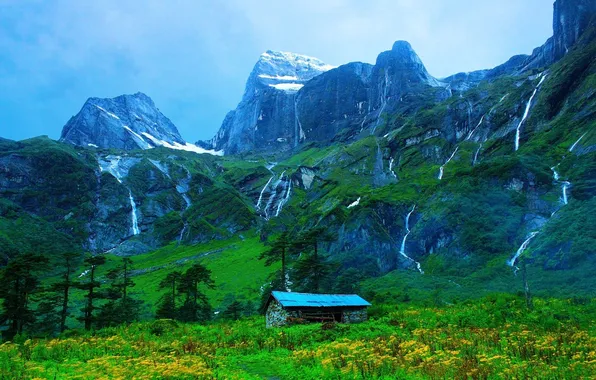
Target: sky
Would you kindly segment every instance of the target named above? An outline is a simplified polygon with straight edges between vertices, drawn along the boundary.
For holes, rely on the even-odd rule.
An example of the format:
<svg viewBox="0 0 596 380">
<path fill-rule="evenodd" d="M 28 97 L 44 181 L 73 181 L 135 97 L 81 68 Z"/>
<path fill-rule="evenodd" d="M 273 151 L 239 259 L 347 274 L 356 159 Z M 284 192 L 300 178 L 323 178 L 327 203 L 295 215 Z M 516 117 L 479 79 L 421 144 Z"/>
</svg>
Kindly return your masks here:
<svg viewBox="0 0 596 380">
<path fill-rule="evenodd" d="M 299 1 L 261 0 L 0 0 L 0 137 L 19 140 L 42 135 L 57 139 L 64 124 L 77 113 L 88 97 L 112 97 L 141 91 L 150 96 L 162 112 L 173 121 L 188 142 L 211 138 L 219 128 L 226 113 L 235 108 L 241 98 L 248 75 L 262 52 L 269 50 L 289 51 L 316 57 L 329 64 L 338 65 L 355 61 L 374 63 L 379 53 L 390 49 L 395 40 L 408 40 L 433 76 L 441 78 L 458 72 L 491 68 L 518 54 L 528 54 L 552 35 L 552 0 L 303 0 Z"/>
</svg>

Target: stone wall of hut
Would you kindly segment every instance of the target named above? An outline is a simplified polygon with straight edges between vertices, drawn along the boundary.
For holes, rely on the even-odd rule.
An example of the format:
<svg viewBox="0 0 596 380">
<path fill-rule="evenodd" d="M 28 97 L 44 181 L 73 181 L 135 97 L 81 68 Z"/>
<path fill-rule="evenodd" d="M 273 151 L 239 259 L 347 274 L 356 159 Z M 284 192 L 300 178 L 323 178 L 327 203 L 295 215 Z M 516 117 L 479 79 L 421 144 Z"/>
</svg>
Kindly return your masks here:
<svg viewBox="0 0 596 380">
<path fill-rule="evenodd" d="M 344 323 L 357 323 L 362 322 L 367 320 L 367 310 L 365 309 L 361 309 L 359 310 L 344 310 L 343 313 L 343 318 L 342 318 Z"/>
</svg>

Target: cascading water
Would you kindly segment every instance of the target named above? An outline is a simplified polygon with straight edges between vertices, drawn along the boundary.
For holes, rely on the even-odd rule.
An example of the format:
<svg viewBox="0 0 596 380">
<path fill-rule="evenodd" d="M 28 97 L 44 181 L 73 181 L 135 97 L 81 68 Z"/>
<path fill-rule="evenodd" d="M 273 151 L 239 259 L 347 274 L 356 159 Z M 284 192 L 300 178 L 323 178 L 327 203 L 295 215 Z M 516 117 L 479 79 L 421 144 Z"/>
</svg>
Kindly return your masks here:
<svg viewBox="0 0 596 380">
<path fill-rule="evenodd" d="M 562 185 L 563 203 L 567 206 L 568 202 L 567 190 L 570 185 L 570 182 L 566 181 L 565 180 L 562 184 Z"/>
<path fill-rule="evenodd" d="M 544 75 L 540 74 L 541 79 L 539 83 L 534 90 L 534 91 L 527 104 L 522 118 L 516 129 L 515 144 L 515 151 L 518 151 L 519 147 L 520 133 L 521 128 L 528 116 L 531 108 L 532 102 L 539 89 L 539 88 L 545 79 L 547 75 Z"/>
<path fill-rule="evenodd" d="M 514 267 L 515 263 L 517 260 L 526 249 L 532 239 L 540 232 L 536 231 L 535 231 L 530 233 L 526 239 L 519 248 L 513 258 L 508 261 L 507 263 L 510 267 Z"/>
<path fill-rule="evenodd" d="M 178 184 L 176 186 L 177 192 L 181 195 L 184 200 L 186 204 L 186 209 L 190 208 L 192 204 L 192 202 L 189 196 L 188 197 L 188 192 L 190 189 L 190 183 L 192 178 L 190 172 L 185 168 L 187 175 L 184 180 L 183 180 Z"/>
<path fill-rule="evenodd" d="M 279 177 L 278 181 L 276 182 L 272 188 L 271 193 L 271 194 L 266 205 L 264 209 L 265 215 L 265 219 L 268 220 L 270 219 L 269 211 L 272 209 L 273 203 L 277 197 L 278 195 L 278 188 L 284 178 L 285 172 L 284 170 Z M 283 192 L 284 188 L 283 190 L 282 188 L 282 194 Z"/>
<path fill-rule="evenodd" d="M 132 195 L 132 193 L 129 189 L 129 198 L 132 209 L 131 214 L 132 225 L 132 229 L 133 235 L 138 235 L 140 232 L 138 225 L 138 221 L 136 205 Z"/>
<path fill-rule="evenodd" d="M 415 263 L 416 266 L 418 270 L 421 274 L 425 274 L 421 267 L 420 263 L 416 261 L 410 257 L 406 254 L 406 244 L 407 238 L 411 232 L 410 228 L 409 227 L 409 220 L 411 215 L 415 210 L 416 205 L 414 205 L 410 212 L 407 215 L 405 219 L 406 234 L 403 237 L 399 253 L 403 257 L 409 261 Z"/>
<path fill-rule="evenodd" d="M 185 222 L 182 230 L 181 231 L 178 240 L 178 245 L 180 245 L 184 236 L 184 235 L 188 228 L 188 224 L 186 223 Z"/>
<path fill-rule="evenodd" d="M 483 115 L 480 120 L 478 124 L 476 126 L 468 135 L 465 140 L 466 141 L 470 140 L 473 135 L 475 132 L 482 124 L 486 115 Z"/>
<path fill-rule="evenodd" d="M 562 200 L 564 205 L 568 205 L 568 200 L 567 191 L 568 189 L 571 185 L 571 183 L 567 181 L 563 181 L 561 182 L 562 192 L 562 196 L 561 200 Z M 553 172 L 553 176 L 555 181 L 559 182 L 560 178 L 560 176 L 556 169 L 557 166 L 550 168 Z"/>
<path fill-rule="evenodd" d="M 587 132 L 585 133 L 570 147 L 569 152 L 572 152 L 581 140 L 584 138 L 587 133 Z"/>
<path fill-rule="evenodd" d="M 393 177 L 397 179 L 397 176 L 394 170 L 393 171 L 394 164 L 394 160 L 393 156 L 390 160 L 389 165 L 389 170 L 391 173 Z"/>
<path fill-rule="evenodd" d="M 259 210 L 261 206 L 263 195 L 265 191 L 268 187 L 271 182 L 275 176 L 272 176 L 268 181 L 261 191 L 259 196 L 258 201 L 256 205 L 256 209 Z"/>
<path fill-rule="evenodd" d="M 299 143 L 299 142 L 303 141 L 306 137 L 299 118 L 298 109 L 297 105 L 298 105 L 297 95 L 294 95 L 294 103 L 295 125 L 295 139 L 294 146 L 297 147 Z"/>
<path fill-rule="evenodd" d="M 478 157 L 478 156 L 483 146 L 483 145 L 481 142 L 476 152 L 475 153 L 473 161 L 473 166 L 476 165 Z"/>
<path fill-rule="evenodd" d="M 380 101 L 381 101 L 381 107 L 379 113 L 377 117 L 377 121 L 374 126 L 372 131 L 371 134 L 374 134 L 377 128 L 381 121 L 381 117 L 384 111 L 387 104 L 387 96 L 389 84 L 389 76 L 388 69 L 385 69 L 385 77 L 384 82 L 383 89 Z"/>
<path fill-rule="evenodd" d="M 440 167 L 438 178 L 441 181 L 444 173 L 444 166 L 448 164 L 453 158 L 457 152 L 459 148 L 460 147 L 456 147 L 456 148 L 452 154 L 444 164 L 444 165 Z"/>
<path fill-rule="evenodd" d="M 288 182 L 286 194 L 278 203 L 276 212 L 275 216 L 278 217 L 283 207 L 288 201 L 290 196 L 292 183 L 291 181 L 292 180 L 288 178 Z"/>
<path fill-rule="evenodd" d="M 118 156 L 107 156 L 108 161 L 104 161 L 103 159 L 99 159 L 100 171 L 106 171 L 110 173 L 119 183 L 123 183 L 122 179 L 128 174 L 128 169 L 131 167 L 129 159 L 129 165 L 122 165 L 121 169 L 120 163 L 122 158 Z M 138 226 L 138 215 L 136 205 L 131 190 L 127 188 L 129 195 L 129 199 L 132 211 L 131 212 L 132 234 L 136 235 L 140 234 L 140 230 Z"/>
</svg>

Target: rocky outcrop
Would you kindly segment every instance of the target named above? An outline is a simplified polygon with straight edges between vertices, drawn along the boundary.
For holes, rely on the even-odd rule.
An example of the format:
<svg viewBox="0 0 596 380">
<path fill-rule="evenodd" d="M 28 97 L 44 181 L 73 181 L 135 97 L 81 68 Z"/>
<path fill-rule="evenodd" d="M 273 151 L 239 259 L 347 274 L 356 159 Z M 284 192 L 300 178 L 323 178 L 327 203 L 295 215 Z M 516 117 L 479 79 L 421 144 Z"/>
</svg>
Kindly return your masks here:
<svg viewBox="0 0 596 380">
<path fill-rule="evenodd" d="M 90 98 L 86 101 L 80 112 L 69 120 L 63 129 L 60 140 L 76 145 L 88 147 L 122 149 L 126 150 L 139 149 L 147 149 L 167 143 L 172 145 L 177 144 L 184 145 L 185 143 L 174 124 L 162 114 L 151 99 L 143 93 L 137 93 L 133 95 L 123 95 L 112 99 Z"/>
</svg>

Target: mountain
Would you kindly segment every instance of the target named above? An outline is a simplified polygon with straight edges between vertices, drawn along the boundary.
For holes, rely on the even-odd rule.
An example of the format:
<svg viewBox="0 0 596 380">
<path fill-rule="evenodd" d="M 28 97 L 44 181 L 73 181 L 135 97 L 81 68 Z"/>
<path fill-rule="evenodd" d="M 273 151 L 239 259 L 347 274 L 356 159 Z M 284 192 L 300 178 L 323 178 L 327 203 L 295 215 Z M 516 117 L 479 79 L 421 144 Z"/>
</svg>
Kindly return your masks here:
<svg viewBox="0 0 596 380">
<path fill-rule="evenodd" d="M 306 141 L 330 141 L 339 134 L 352 133 L 368 123 L 374 131 L 374 124 L 384 112 L 389 111 L 386 107 L 392 98 L 402 100 L 409 94 L 426 87 L 442 87 L 442 83 L 431 76 L 409 43 L 404 41 L 397 41 L 391 50 L 379 54 L 375 65 L 353 63 L 334 68 L 317 60 L 290 53 L 263 53 L 249 77 L 243 99 L 237 108 L 227 115 L 217 135 L 211 141 L 196 143 L 210 149 L 223 150 L 230 154 L 259 150 L 272 152 L 291 149 Z M 301 69 L 300 62 L 306 59 L 318 63 Z"/>
<path fill-rule="evenodd" d="M 175 125 L 159 111 L 152 99 L 148 96 L 140 92 L 132 95 L 122 95 L 111 99 L 89 98 L 85 103 L 79 113 L 71 118 L 63 128 L 60 140 L 75 145 L 97 148 L 130 150 L 137 149 L 149 149 L 160 146 L 164 146 L 172 149 L 192 151 L 199 153 L 206 153 L 219 154 L 215 152 L 208 152 L 192 144 L 186 143 L 179 133 Z"/>
<path fill-rule="evenodd" d="M 308 81 L 333 68 L 318 59 L 298 54 L 283 52 L 267 51 L 261 55 L 254 67 L 248 79 L 243 97 L 236 109 L 227 114 L 220 129 L 214 138 L 206 142 L 198 142 L 197 145 L 231 154 L 249 151 L 255 148 L 278 151 L 285 150 L 294 146 L 301 140 L 300 132 L 295 133 L 297 119 L 295 114 L 296 102 L 296 94 Z"/>
<path fill-rule="evenodd" d="M 561 296 L 588 295 L 596 285 L 596 128 L 596 61 L 596 21 L 585 2 L 556 1 L 555 19 L 573 23 L 570 30 L 556 32 L 551 41 L 568 41 L 567 49 L 560 58 L 545 53 L 514 57 L 496 68 L 439 79 L 431 76 L 409 43 L 398 41 L 372 65 L 356 62 L 333 68 L 313 58 L 286 53 L 265 52 L 253 70 L 238 108 L 228 114 L 216 138 L 201 148 L 225 152 L 226 156 L 202 155 L 160 147 L 141 150 L 123 125 L 127 112 L 109 104 L 86 105 L 99 125 L 125 133 L 127 146 L 115 149 L 111 139 L 104 144 L 111 151 L 86 146 L 93 140 L 55 142 L 43 137 L 19 142 L 0 139 L 0 247 L 7 258 L 42 245 L 50 254 L 68 249 L 120 255 L 139 255 L 150 264 L 143 268 L 146 283 L 156 284 L 170 270 L 202 255 L 217 264 L 218 253 L 234 255 L 234 269 L 218 264 L 219 275 L 236 289 L 266 289 L 265 276 L 277 269 L 260 266 L 258 257 L 282 231 L 293 239 L 305 231 L 324 227 L 334 239 L 320 243 L 320 253 L 336 268 L 324 285 L 326 291 L 347 292 L 363 280 L 370 289 L 392 293 L 396 297 L 451 302 L 493 291 L 521 290 L 517 269 L 527 265 L 533 293 Z M 289 277 L 294 291 L 308 290 L 309 282 L 299 281 L 294 266 L 308 255 L 288 257 Z M 166 132 L 136 129 L 137 135 L 166 139 Z M 577 39 L 563 36 L 578 29 Z M 264 275 L 250 284 L 253 272 Z M 93 126 L 71 120 L 70 125 Z M 168 144 L 184 144 L 173 138 Z"/>
</svg>

